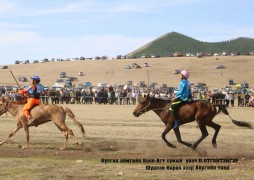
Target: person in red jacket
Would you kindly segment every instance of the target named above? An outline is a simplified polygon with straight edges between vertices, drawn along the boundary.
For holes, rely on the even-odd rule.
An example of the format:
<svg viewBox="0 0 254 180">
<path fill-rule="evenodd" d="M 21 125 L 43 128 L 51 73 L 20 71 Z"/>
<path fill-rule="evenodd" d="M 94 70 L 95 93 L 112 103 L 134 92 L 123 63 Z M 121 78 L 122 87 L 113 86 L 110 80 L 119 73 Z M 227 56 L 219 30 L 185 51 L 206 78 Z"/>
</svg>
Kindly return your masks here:
<svg viewBox="0 0 254 180">
<path fill-rule="evenodd" d="M 29 122 L 29 124 L 35 119 L 31 116 L 30 111 L 33 107 L 40 104 L 40 90 L 39 86 L 40 80 L 39 76 L 32 76 L 31 79 L 31 84 L 25 91 L 24 89 L 24 94 L 27 94 L 29 96 L 29 100 L 28 101 L 25 105 L 23 109 L 23 114 L 25 115 Z"/>
</svg>

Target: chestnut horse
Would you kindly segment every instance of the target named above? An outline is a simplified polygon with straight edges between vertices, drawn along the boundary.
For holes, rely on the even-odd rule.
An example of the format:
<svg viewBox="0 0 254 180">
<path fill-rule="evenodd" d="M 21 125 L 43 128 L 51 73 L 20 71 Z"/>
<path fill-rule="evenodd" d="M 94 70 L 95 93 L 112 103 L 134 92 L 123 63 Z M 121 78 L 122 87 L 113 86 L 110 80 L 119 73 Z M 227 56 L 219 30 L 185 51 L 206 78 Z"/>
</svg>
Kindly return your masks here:
<svg viewBox="0 0 254 180">
<path fill-rule="evenodd" d="M 186 146 L 191 147 L 194 151 L 200 142 L 208 136 L 208 132 L 206 126 L 212 127 L 215 131 L 214 135 L 212 139 L 212 143 L 213 147 L 217 147 L 216 139 L 219 132 L 221 126 L 217 124 L 212 121 L 215 116 L 221 111 L 225 114 L 229 116 L 232 121 L 235 125 L 240 126 L 246 127 L 252 129 L 252 125 L 246 122 L 233 120 L 226 109 L 225 105 L 216 104 L 212 104 L 207 101 L 190 101 L 182 104 L 175 112 L 175 117 L 179 120 L 181 125 L 196 120 L 199 128 L 201 130 L 202 136 L 193 144 L 188 143 L 183 141 L 181 138 L 179 127 L 174 129 L 175 134 L 178 142 L 183 144 Z M 166 127 L 162 134 L 162 138 L 168 146 L 172 148 L 176 148 L 176 146 L 170 143 L 165 137 L 167 133 L 171 130 L 174 125 L 174 123 L 171 117 L 170 113 L 168 109 L 170 105 L 171 101 L 169 100 L 163 100 L 152 97 L 148 95 L 138 104 L 133 113 L 134 116 L 139 117 L 140 115 L 152 110 L 159 116 L 166 126 Z"/>
<path fill-rule="evenodd" d="M 63 147 L 59 148 L 62 150 L 65 149 L 67 144 L 69 134 L 74 139 L 76 144 L 79 145 L 83 145 L 83 143 L 82 142 L 78 142 L 72 130 L 68 128 L 66 124 L 65 125 L 66 114 L 72 119 L 79 128 L 80 129 L 83 136 L 84 136 L 85 132 L 83 127 L 81 123 L 80 123 L 75 119 L 75 115 L 73 113 L 68 107 L 64 107 L 56 105 L 42 105 L 36 106 L 31 110 L 31 114 L 35 120 L 28 125 L 28 121 L 24 115 L 23 114 L 22 110 L 24 106 L 24 103 L 20 102 L 11 101 L 6 98 L 1 97 L 0 102 L 0 115 L 4 114 L 4 113 L 8 112 L 13 115 L 16 119 L 17 120 L 15 129 L 12 131 L 6 139 L 0 142 L 0 146 L 1 145 L 8 141 L 8 139 L 12 137 L 17 131 L 23 127 L 25 131 L 26 137 L 26 144 L 24 148 L 28 148 L 29 142 L 29 127 L 34 126 L 36 127 L 44 123 L 51 121 L 55 122 L 54 123 L 61 132 L 63 132 L 65 140 Z"/>
</svg>

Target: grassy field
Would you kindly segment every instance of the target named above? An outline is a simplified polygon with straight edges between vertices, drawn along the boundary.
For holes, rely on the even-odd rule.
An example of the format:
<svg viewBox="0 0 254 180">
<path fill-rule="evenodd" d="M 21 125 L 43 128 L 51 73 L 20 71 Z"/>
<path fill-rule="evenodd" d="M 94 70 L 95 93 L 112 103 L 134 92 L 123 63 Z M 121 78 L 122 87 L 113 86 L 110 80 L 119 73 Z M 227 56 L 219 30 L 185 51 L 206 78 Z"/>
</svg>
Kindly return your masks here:
<svg viewBox="0 0 254 180">
<path fill-rule="evenodd" d="M 100 82 L 123 84 L 127 81 L 132 80 L 134 84 L 142 81 L 148 82 L 147 70 L 149 74 L 149 82 L 157 82 L 161 86 L 164 82 L 169 86 L 177 87 L 179 84 L 179 76 L 172 73 L 174 69 L 187 69 L 191 72 L 190 81 L 196 84 L 199 82 L 205 82 L 209 88 L 219 88 L 228 85 L 228 80 L 232 78 L 237 83 L 248 82 L 250 86 L 254 87 L 254 74 L 253 70 L 254 64 L 254 56 L 227 56 L 223 57 L 211 57 L 203 58 L 189 57 L 169 58 L 147 59 L 143 59 L 100 61 L 78 61 L 58 62 L 54 62 L 35 64 L 29 64 L 9 65 L 16 77 L 21 76 L 30 77 L 33 75 L 39 75 L 42 80 L 42 84 L 46 86 L 52 86 L 57 78 L 59 78 L 59 73 L 63 71 L 67 73 L 67 76 L 73 76 L 78 78 L 78 81 L 73 84 L 77 85 L 89 81 L 94 85 L 96 85 Z M 0 84 L 5 84 L 14 85 L 16 84 L 8 69 L 6 70 L 0 69 L 1 80 Z M 142 66 L 146 61 L 150 66 L 149 68 L 135 69 L 124 69 L 123 66 L 127 64 L 131 64 L 135 62 Z M 225 66 L 225 69 L 214 69 L 214 67 L 221 64 Z M 85 76 L 78 76 L 78 72 L 84 71 Z M 19 84 L 27 86 L 28 82 Z"/>
<path fill-rule="evenodd" d="M 131 105 L 114 106 L 104 105 L 68 105 L 76 115 L 78 120 L 84 125 L 86 132 L 86 138 L 81 137 L 78 128 L 68 119 L 67 124 L 84 144 L 84 148 L 74 145 L 71 139 L 67 150 L 63 151 L 59 150 L 64 141 L 63 136 L 51 121 L 36 128 L 30 128 L 30 148 L 25 150 L 21 148 L 25 141 L 25 135 L 22 128 L 7 144 L 0 146 L 0 164 L 1 168 L 0 175 L 2 179 L 95 179 L 213 179 L 253 179 L 254 173 L 254 139 L 253 130 L 241 128 L 234 125 L 227 116 L 220 114 L 215 117 L 215 121 L 222 126 L 218 139 L 218 149 L 213 148 L 211 142 L 214 131 L 208 127 L 209 135 L 198 147 L 196 152 L 177 143 L 173 131 L 167 135 L 168 140 L 176 145 L 176 149 L 168 148 L 161 138 L 161 134 L 165 126 L 153 112 L 149 112 L 136 119 L 132 114 L 135 106 Z M 228 79 L 232 78 L 239 83 L 246 81 L 253 87 L 254 83 L 253 77 L 254 57 L 237 56 L 233 57 L 217 57 L 200 58 L 172 58 L 99 61 L 54 62 L 38 64 L 9 65 L 16 77 L 21 76 L 29 77 L 33 75 L 39 75 L 42 80 L 42 84 L 52 86 L 62 70 L 69 76 L 77 76 L 78 80 L 75 85 L 89 81 L 94 85 L 101 82 L 122 84 L 131 79 L 135 84 L 141 80 L 147 81 L 147 68 L 126 70 L 122 66 L 135 62 L 141 65 L 145 62 L 150 64 L 149 72 L 150 82 L 166 83 L 170 86 L 179 86 L 179 76 L 172 73 L 174 69 L 189 69 L 191 73 L 190 81 L 195 83 L 206 82 L 209 88 L 222 87 L 227 84 Z M 234 119 L 247 121 L 253 124 L 254 112 L 252 108 L 229 107 L 229 112 Z M 193 143 L 202 135 L 194 122 L 181 126 L 182 139 Z M 15 126 L 15 119 L 9 115 L 2 115 L 0 122 L 0 139 L 4 139 Z M 186 159 L 203 160 L 210 158 L 214 159 L 223 158 L 229 158 L 239 160 L 233 163 L 214 163 L 196 162 L 186 165 Z M 16 85 L 9 70 L 0 69 L 1 84 Z M 142 161 L 138 163 L 101 163 L 102 159 L 120 160 L 125 159 L 136 159 Z M 183 162 L 166 163 L 143 162 L 143 159 L 160 159 L 164 160 L 179 159 Z M 167 167 L 171 168 L 180 166 L 182 170 L 146 170 L 146 166 Z M 216 166 L 216 170 L 190 170 L 197 166 Z M 227 69 L 215 70 L 214 66 L 224 64 Z M 78 71 L 83 71 L 86 75 L 78 77 Z M 228 170 L 220 170 L 219 165 L 230 169 Z M 183 170 L 183 167 L 188 167 L 188 170 Z M 20 83 L 24 86 L 28 83 Z"/>
<path fill-rule="evenodd" d="M 252 179 L 254 175 L 254 156 L 253 152 L 254 146 L 253 142 L 254 138 L 253 130 L 242 128 L 235 126 L 227 116 L 220 114 L 215 117 L 214 121 L 222 126 L 221 130 L 218 136 L 218 148 L 213 148 L 211 142 L 214 131 L 208 127 L 209 136 L 198 146 L 197 151 L 193 151 L 177 142 L 173 132 L 170 132 L 167 136 L 170 142 L 176 145 L 176 149 L 168 148 L 161 138 L 161 134 L 165 127 L 157 115 L 153 112 L 149 112 L 137 118 L 132 115 L 135 105 L 112 106 L 106 105 L 68 105 L 75 114 L 78 120 L 83 124 L 86 131 L 86 138 L 82 137 L 78 129 L 70 119 L 67 119 L 66 124 L 72 129 L 79 140 L 84 142 L 84 147 L 82 148 L 73 144 L 75 142 L 70 139 L 68 149 L 64 151 L 58 150 L 63 143 L 63 136 L 52 122 L 47 123 L 36 128 L 30 128 L 30 148 L 25 150 L 21 148 L 25 141 L 25 135 L 22 128 L 7 144 L 0 146 L 0 167 L 1 165 L 0 177 L 4 179 L 118 179 L 230 179 Z M 247 121 L 253 123 L 254 112 L 252 108 L 247 108 L 229 107 L 229 113 L 234 119 Z M 202 135 L 194 122 L 181 126 L 182 138 L 189 142 L 194 142 Z M 15 120 L 9 113 L 8 116 L 2 115 L 0 123 L 1 132 L 0 139 L 5 138 L 15 126 Z M 204 159 L 220 159 L 237 159 L 237 162 L 226 163 L 218 162 L 214 162 L 206 163 Z M 182 170 L 146 170 L 146 166 L 175 168 L 180 166 Z M 176 159 L 182 162 L 159 162 L 143 162 L 143 159 L 161 159 L 167 161 Z M 217 170 L 196 170 L 196 165 L 205 168 L 209 166 L 215 166 Z M 119 162 L 123 159 L 134 159 L 142 162 L 133 163 Z M 113 160 L 118 161 L 118 163 L 103 163 L 102 159 Z M 187 164 L 187 159 L 193 159 L 199 161 Z M 219 166 L 230 169 L 228 170 L 220 170 Z M 203 162 L 199 163 L 200 158 Z M 189 169 L 183 170 L 184 167 Z"/>
</svg>

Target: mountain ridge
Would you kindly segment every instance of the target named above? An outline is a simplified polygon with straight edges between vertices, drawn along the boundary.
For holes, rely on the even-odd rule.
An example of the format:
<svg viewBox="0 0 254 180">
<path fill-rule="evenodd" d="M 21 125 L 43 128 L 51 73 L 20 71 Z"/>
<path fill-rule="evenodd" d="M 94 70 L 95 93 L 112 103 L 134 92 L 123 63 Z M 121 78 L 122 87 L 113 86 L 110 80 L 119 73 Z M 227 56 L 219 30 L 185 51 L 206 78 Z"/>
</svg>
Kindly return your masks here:
<svg viewBox="0 0 254 180">
<path fill-rule="evenodd" d="M 158 37 L 152 41 L 129 53 L 128 56 L 135 56 L 139 57 L 143 54 L 148 54 L 146 55 L 154 54 L 158 55 L 162 57 L 166 57 L 176 52 L 187 53 L 191 53 L 195 54 L 200 52 L 211 53 L 220 53 L 225 51 L 230 52 L 237 52 L 243 54 L 249 53 L 249 52 L 254 50 L 254 39 L 245 37 L 239 37 L 235 39 L 227 40 L 220 42 L 207 42 L 201 41 L 185 35 L 175 32 L 170 32 Z"/>
</svg>

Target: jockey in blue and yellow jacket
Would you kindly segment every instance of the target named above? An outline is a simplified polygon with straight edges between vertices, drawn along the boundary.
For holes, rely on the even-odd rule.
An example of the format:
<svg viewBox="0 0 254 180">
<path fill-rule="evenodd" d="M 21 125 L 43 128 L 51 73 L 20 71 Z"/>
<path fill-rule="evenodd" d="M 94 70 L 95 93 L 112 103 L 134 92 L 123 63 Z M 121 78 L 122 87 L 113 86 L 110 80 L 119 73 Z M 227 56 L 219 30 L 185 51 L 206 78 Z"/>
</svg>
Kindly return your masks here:
<svg viewBox="0 0 254 180">
<path fill-rule="evenodd" d="M 179 127 L 180 123 L 179 121 L 175 119 L 175 115 L 174 112 L 181 103 L 188 100 L 191 96 L 191 91 L 190 87 L 189 82 L 187 79 L 189 78 L 189 72 L 186 70 L 182 70 L 181 73 L 181 81 L 179 86 L 179 90 L 176 96 L 176 99 L 174 99 L 169 108 L 169 110 L 171 114 L 171 118 L 173 119 L 174 123 L 174 129 L 178 127 Z"/>
</svg>

